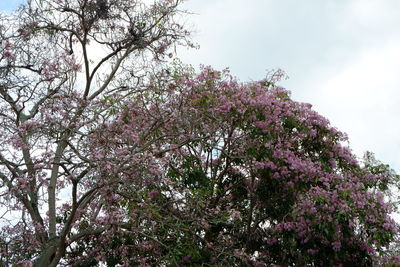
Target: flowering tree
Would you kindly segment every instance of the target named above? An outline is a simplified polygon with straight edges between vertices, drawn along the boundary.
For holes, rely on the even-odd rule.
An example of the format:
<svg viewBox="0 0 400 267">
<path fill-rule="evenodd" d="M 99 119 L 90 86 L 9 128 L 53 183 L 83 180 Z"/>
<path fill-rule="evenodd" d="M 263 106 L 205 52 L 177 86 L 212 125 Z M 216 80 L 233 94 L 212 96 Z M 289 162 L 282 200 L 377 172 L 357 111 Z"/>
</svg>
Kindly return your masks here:
<svg viewBox="0 0 400 267">
<path fill-rule="evenodd" d="M 101 130 L 94 131 L 87 146 L 90 151 L 90 162 L 98 162 L 96 182 L 102 184 L 101 201 L 92 203 L 94 212 L 99 210 L 98 205 L 102 205 L 103 215 L 90 216 L 80 222 L 88 228 L 103 226 L 104 232 L 82 241 L 69 257 L 79 266 L 95 266 L 99 262 L 106 262 L 110 267 L 118 264 L 135 265 L 209 266 L 225 264 L 229 266 L 311 265 L 322 266 L 368 266 L 391 260 L 390 247 L 397 246 L 398 226 L 390 217 L 391 203 L 385 200 L 384 193 L 399 179 L 388 167 L 375 161 L 372 154 L 366 154 L 365 164 L 359 163 L 344 144 L 347 136 L 330 126 L 327 120 L 311 109 L 311 105 L 291 101 L 289 92 L 274 85 L 282 74 L 278 72 L 259 82 L 240 84 L 225 71 L 219 72 L 207 67 L 197 74 L 177 68 L 171 69 L 169 78 L 162 74 L 151 81 L 146 92 L 137 95 L 118 107 L 118 116 L 111 122 L 100 126 Z"/>
<path fill-rule="evenodd" d="M 192 45 L 187 42 L 188 32 L 177 20 L 179 0 L 148 1 L 130 0 L 29 0 L 17 13 L 9 15 L 1 14 L 0 37 L 0 162 L 2 231 L 1 250 L 1 261 L 5 264 L 17 263 L 41 266 L 56 266 L 69 250 L 74 248 L 74 242 L 93 234 L 103 232 L 103 228 L 86 229 L 78 226 L 78 222 L 88 214 L 91 203 L 98 202 L 99 191 L 103 185 L 94 178 L 100 174 L 94 171 L 98 162 L 87 161 L 90 152 L 86 146 L 90 133 L 103 123 L 113 118 L 111 106 L 139 88 L 152 62 L 160 62 L 169 53 L 171 47 L 178 44 Z M 156 125 L 148 131 L 157 129 Z M 97 209 L 102 213 L 100 204 Z"/>
<path fill-rule="evenodd" d="M 188 34 L 175 20 L 180 1 L 157 1 L 150 6 L 135 0 L 61 1 L 38 0 L 29 2 L 18 15 L 3 16 L 0 31 L 2 41 L 0 67 L 0 162 L 2 229 L 0 239 L 1 263 L 42 266 L 97 266 L 101 263 L 110 266 L 215 266 L 324 265 L 367 266 L 385 261 L 398 236 L 398 225 L 390 218 L 391 204 L 383 195 L 397 178 L 388 168 L 367 155 L 365 164 L 359 163 L 345 145 L 346 137 L 308 105 L 290 100 L 289 92 L 275 85 L 283 73 L 276 72 L 260 82 L 240 83 L 225 71 L 220 72 L 205 66 L 199 74 L 178 64 L 157 72 L 151 66 L 151 62 L 160 62 L 171 46 L 185 41 Z"/>
</svg>

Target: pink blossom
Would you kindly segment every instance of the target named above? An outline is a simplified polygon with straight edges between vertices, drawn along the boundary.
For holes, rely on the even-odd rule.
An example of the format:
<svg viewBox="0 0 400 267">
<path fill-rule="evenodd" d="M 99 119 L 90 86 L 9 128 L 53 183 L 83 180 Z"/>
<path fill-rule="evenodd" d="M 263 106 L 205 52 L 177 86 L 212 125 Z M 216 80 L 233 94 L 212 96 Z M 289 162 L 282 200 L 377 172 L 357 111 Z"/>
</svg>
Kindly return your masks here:
<svg viewBox="0 0 400 267">
<path fill-rule="evenodd" d="M 158 196 L 159 192 L 158 190 L 155 189 L 151 190 L 148 194 L 148 196 L 152 199 L 156 198 Z"/>
</svg>

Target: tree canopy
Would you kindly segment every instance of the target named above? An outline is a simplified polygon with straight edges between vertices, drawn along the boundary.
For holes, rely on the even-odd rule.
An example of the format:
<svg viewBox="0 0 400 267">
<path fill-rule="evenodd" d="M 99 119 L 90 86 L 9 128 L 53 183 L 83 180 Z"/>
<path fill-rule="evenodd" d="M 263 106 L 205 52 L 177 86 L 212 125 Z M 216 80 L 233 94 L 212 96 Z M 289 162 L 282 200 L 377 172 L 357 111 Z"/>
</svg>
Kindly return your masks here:
<svg viewBox="0 0 400 267">
<path fill-rule="evenodd" d="M 0 34 L 2 41 L 0 49 L 0 147 L 1 211 L 0 264 L 31 266 L 183 266 L 362 266 L 400 262 L 395 254 L 398 249 L 399 227 L 389 215 L 395 207 L 387 195 L 399 179 L 388 166 L 380 163 L 369 152 L 362 163 L 348 149 L 346 135 L 330 125 L 329 121 L 312 109 L 312 105 L 293 101 L 289 92 L 277 85 L 284 74 L 280 71 L 273 72 L 261 81 L 243 83 L 234 78 L 228 70 L 218 71 L 204 65 L 199 72 L 176 61 L 169 64 L 162 61 L 172 56 L 170 48 L 179 44 L 193 45 L 188 41 L 189 32 L 178 22 L 180 1 L 162 0 L 150 4 L 129 0 L 28 1 L 18 15 L 1 15 Z"/>
</svg>

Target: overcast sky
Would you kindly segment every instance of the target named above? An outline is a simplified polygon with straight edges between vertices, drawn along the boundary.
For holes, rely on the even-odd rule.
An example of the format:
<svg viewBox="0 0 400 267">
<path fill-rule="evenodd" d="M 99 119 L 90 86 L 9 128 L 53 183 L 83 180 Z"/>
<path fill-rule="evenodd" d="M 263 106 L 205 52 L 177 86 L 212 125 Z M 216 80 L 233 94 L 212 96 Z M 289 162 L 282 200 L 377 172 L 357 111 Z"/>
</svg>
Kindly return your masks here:
<svg viewBox="0 0 400 267">
<path fill-rule="evenodd" d="M 293 100 L 312 103 L 315 109 L 330 120 L 332 125 L 349 135 L 351 148 L 359 157 L 366 150 L 375 152 L 377 158 L 391 165 L 396 171 L 400 172 L 400 4 L 398 0 L 268 0 L 192 0 L 185 3 L 185 8 L 197 13 L 188 20 L 188 25 L 193 25 L 196 31 L 194 39 L 202 47 L 196 51 L 180 50 L 180 55 L 184 61 L 196 66 L 201 63 L 214 66 L 219 69 L 229 67 L 234 75 L 243 81 L 262 79 L 269 69 L 282 68 L 290 78 L 281 84 L 292 92 Z"/>
<path fill-rule="evenodd" d="M 179 54 L 183 61 L 197 66 L 201 64 L 210 65 L 218 69 L 229 67 L 234 75 L 244 81 L 262 79 L 269 69 L 282 68 L 290 78 L 281 84 L 292 92 L 293 100 L 312 103 L 315 109 L 330 120 L 332 125 L 349 135 L 351 148 L 359 157 L 366 149 L 375 153 L 377 158 L 390 165 L 400 173 L 400 0 L 394 0 L 223 0 L 190 0 L 183 7 L 197 14 L 188 17 L 187 23 L 195 32 L 194 39 L 200 46 L 199 50 L 180 49 Z M 9 10 L 22 1 L 18 0 L 0 0 L 0 9 Z"/>
</svg>

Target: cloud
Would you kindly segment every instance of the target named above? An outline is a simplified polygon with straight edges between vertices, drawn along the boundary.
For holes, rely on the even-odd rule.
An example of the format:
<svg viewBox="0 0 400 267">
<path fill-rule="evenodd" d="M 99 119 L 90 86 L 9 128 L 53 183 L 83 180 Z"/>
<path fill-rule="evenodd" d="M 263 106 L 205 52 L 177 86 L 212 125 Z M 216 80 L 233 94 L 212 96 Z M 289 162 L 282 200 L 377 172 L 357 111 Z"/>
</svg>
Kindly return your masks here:
<svg viewBox="0 0 400 267">
<path fill-rule="evenodd" d="M 375 151 L 379 159 L 391 163 L 396 169 L 400 168 L 400 125 L 398 121 L 400 114 L 400 77 L 398 73 L 400 66 L 400 42 L 392 42 L 374 47 L 369 47 L 354 55 L 351 61 L 347 64 L 330 69 L 326 67 L 323 71 L 316 70 L 315 79 L 302 86 L 308 87 L 308 98 L 315 104 L 315 108 L 330 119 L 333 125 L 349 134 L 351 146 L 359 156 L 366 150 Z"/>
<path fill-rule="evenodd" d="M 377 29 L 382 30 L 382 28 L 390 24 L 394 26 L 394 23 L 399 22 L 399 14 L 400 2 L 396 0 L 388 0 L 384 1 L 378 0 L 355 0 L 347 2 L 347 13 L 350 19 L 355 23 L 361 26 L 366 27 L 370 29 Z"/>
</svg>

